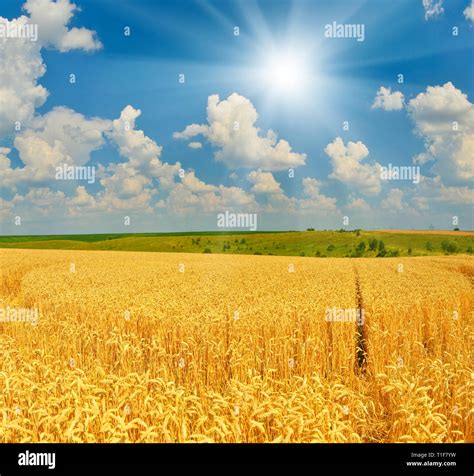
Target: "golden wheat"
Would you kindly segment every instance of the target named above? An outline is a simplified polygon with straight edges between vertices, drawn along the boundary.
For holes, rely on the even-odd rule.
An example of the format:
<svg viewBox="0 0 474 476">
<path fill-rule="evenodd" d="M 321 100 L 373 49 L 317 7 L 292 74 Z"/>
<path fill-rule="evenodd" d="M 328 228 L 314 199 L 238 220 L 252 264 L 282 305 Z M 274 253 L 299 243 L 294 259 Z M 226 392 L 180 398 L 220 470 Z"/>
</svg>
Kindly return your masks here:
<svg viewBox="0 0 474 476">
<path fill-rule="evenodd" d="M 148 253 L 17 250 L 0 250 L 0 308 L 39 309 L 39 320 L 35 326 L 24 322 L 0 322 L 0 442 L 367 442 L 415 441 L 420 442 L 472 441 L 472 399 L 474 379 L 471 350 L 473 338 L 473 259 L 466 256 L 429 258 L 341 259 Z M 362 299 L 365 314 L 363 366 L 357 359 L 356 325 L 351 322 L 326 322 L 327 308 L 356 309 Z"/>
</svg>

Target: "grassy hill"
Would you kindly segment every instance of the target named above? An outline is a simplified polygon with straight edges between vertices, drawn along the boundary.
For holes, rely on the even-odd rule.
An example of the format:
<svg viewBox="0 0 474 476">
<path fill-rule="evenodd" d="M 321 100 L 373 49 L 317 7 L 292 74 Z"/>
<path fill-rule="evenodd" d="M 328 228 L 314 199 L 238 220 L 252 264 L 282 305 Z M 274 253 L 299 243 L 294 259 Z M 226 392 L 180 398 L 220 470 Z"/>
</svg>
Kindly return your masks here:
<svg viewBox="0 0 474 476">
<path fill-rule="evenodd" d="M 217 232 L 168 233 L 156 234 L 107 234 L 30 236 L 0 236 L 0 248 L 58 249 L 81 250 L 150 251 L 159 252 L 180 252 L 244 254 L 333 257 L 412 256 L 426 256 L 465 253 L 474 253 L 474 232 L 420 232 L 396 230 L 392 231 L 342 231 L 236 232 L 229 233 Z"/>
</svg>

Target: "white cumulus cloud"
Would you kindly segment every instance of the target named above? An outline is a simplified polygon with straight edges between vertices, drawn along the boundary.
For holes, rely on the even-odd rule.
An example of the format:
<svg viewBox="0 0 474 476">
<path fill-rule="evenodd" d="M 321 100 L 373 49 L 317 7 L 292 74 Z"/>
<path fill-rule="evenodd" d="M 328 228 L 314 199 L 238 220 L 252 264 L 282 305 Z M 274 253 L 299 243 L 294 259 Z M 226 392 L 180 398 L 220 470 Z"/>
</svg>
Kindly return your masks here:
<svg viewBox="0 0 474 476">
<path fill-rule="evenodd" d="M 190 142 L 188 145 L 189 148 L 194 149 L 201 149 L 202 147 L 202 143 L 200 142 Z"/>
<path fill-rule="evenodd" d="M 407 109 L 415 124 L 416 132 L 424 139 L 426 148 L 425 153 L 415 159 L 417 163 L 424 163 L 430 160 L 434 161 L 433 170 L 440 176 L 447 185 L 456 182 L 470 181 L 474 179 L 474 162 L 473 158 L 474 142 L 474 105 L 468 100 L 467 95 L 455 87 L 452 83 L 448 82 L 441 86 L 428 86 L 425 92 L 419 94 L 408 103 Z"/>
<path fill-rule="evenodd" d="M 440 15 L 444 12 L 443 4 L 443 0 L 422 0 L 422 4 L 425 11 L 425 19 L 428 20 L 432 18 L 436 17 Z"/>
<path fill-rule="evenodd" d="M 32 184 L 40 182 L 52 182 L 55 177 L 55 168 L 64 164 L 82 166 L 88 162 L 92 152 L 101 148 L 105 143 L 104 134 L 111 126 L 111 121 L 95 118 L 88 119 L 81 114 L 65 107 L 57 107 L 42 116 L 37 116 L 31 120 L 30 127 L 17 135 L 14 141 L 15 147 L 18 151 L 23 167 L 12 168 L 4 159 L 0 165 L 0 179 L 3 186 L 14 190 L 19 183 Z"/>
<path fill-rule="evenodd" d="M 466 19 L 471 20 L 469 21 L 474 22 L 474 0 L 471 0 L 471 3 L 467 6 L 463 12 L 464 15 Z"/>
<path fill-rule="evenodd" d="M 392 92 L 390 88 L 386 88 L 381 86 L 377 92 L 372 108 L 379 108 L 383 109 L 387 111 L 396 110 L 401 110 L 404 106 L 404 95 L 398 91 Z"/>
<path fill-rule="evenodd" d="M 0 23 L 6 28 L 12 27 L 36 26 L 38 35 L 37 41 L 33 41 L 29 38 L 0 38 L 0 118 L 0 140 L 15 131 L 22 130 L 29 125 L 37 108 L 44 104 L 48 96 L 48 91 L 37 81 L 47 72 L 40 52 L 43 47 L 53 48 L 63 52 L 75 49 L 94 51 L 102 46 L 94 31 L 83 28 L 76 28 L 68 29 L 67 25 L 78 8 L 67 0 L 28 0 L 23 7 L 28 16 L 24 15 L 12 20 L 0 17 Z"/>
<path fill-rule="evenodd" d="M 369 155 L 369 151 L 365 144 L 359 141 L 355 143 L 349 141 L 346 146 L 341 138 L 337 137 L 334 141 L 326 146 L 325 151 L 331 160 L 332 172 L 329 177 L 338 180 L 351 187 L 355 187 L 362 193 L 366 195 L 374 195 L 379 193 L 381 189 L 381 181 L 380 176 L 381 168 L 380 164 L 376 163 L 372 165 L 362 162 Z"/>
<path fill-rule="evenodd" d="M 260 168 L 259 170 L 250 172 L 247 176 L 247 178 L 253 185 L 251 191 L 255 193 L 268 194 L 273 194 L 282 192 L 280 184 L 276 180 L 271 172 L 263 172 Z"/>
<path fill-rule="evenodd" d="M 183 131 L 174 133 L 174 138 L 188 140 L 199 135 L 204 136 L 212 145 L 218 149 L 215 154 L 216 160 L 222 162 L 231 169 L 246 168 L 259 168 L 271 171 L 281 170 L 304 165 L 307 155 L 293 152 L 289 143 L 283 139 L 278 140 L 277 134 L 270 129 L 264 136 L 256 125 L 258 114 L 250 100 L 233 92 L 227 99 L 221 101 L 218 95 L 213 95 L 208 98 L 207 113 L 208 124 L 190 124 Z"/>
<path fill-rule="evenodd" d="M 87 51 L 93 51 L 101 48 L 103 44 L 97 39 L 95 31 L 84 28 L 76 28 L 68 29 L 67 26 L 74 15 L 79 9 L 76 5 L 68 0 L 27 0 L 22 8 L 29 13 L 31 23 L 38 25 L 40 44 L 47 47 L 52 47 L 62 52 L 69 51 L 73 49 L 81 49 Z"/>
<path fill-rule="evenodd" d="M 371 208 L 367 202 L 364 199 L 360 198 L 353 198 L 346 206 L 346 208 L 350 210 L 365 211 L 369 211 Z"/>
<path fill-rule="evenodd" d="M 381 203 L 382 208 L 393 210 L 403 210 L 404 206 L 402 200 L 404 195 L 403 191 L 397 188 L 395 188 L 390 190 L 387 196 Z"/>
<path fill-rule="evenodd" d="M 335 211 L 337 208 L 337 200 L 334 198 L 326 196 L 320 192 L 321 183 L 317 179 L 310 177 L 305 177 L 302 181 L 304 198 L 299 200 L 298 204 L 301 211 Z"/>
</svg>

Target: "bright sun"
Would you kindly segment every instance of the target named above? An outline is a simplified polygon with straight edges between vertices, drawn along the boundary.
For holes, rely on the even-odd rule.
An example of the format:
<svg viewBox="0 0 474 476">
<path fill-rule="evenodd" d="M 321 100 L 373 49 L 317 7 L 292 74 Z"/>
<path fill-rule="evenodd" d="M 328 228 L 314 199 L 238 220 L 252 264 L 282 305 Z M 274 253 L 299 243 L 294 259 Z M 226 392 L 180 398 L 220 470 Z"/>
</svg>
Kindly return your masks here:
<svg viewBox="0 0 474 476">
<path fill-rule="evenodd" d="M 308 81 L 309 75 L 307 65 L 303 58 L 295 52 L 286 52 L 272 55 L 263 67 L 262 73 L 265 84 L 273 93 L 285 95 L 297 95 L 301 93 Z"/>
</svg>

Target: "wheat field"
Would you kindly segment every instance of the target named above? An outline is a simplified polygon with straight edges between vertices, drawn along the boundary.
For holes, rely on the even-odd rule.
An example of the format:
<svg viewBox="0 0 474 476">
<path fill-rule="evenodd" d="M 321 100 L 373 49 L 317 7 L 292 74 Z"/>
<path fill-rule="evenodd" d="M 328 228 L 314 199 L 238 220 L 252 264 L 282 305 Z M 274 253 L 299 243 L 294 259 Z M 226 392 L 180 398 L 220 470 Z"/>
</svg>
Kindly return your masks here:
<svg viewBox="0 0 474 476">
<path fill-rule="evenodd" d="M 463 442 L 473 441 L 473 400 L 474 372 L 472 367 L 474 258 L 467 256 L 446 257 L 333 259 L 266 256 L 0 249 L 0 309 L 37 309 L 38 319 L 34 322 L 0 322 L 0 442 Z M 365 322 L 331 322 L 326 319 L 327 308 L 364 309 Z"/>
</svg>

